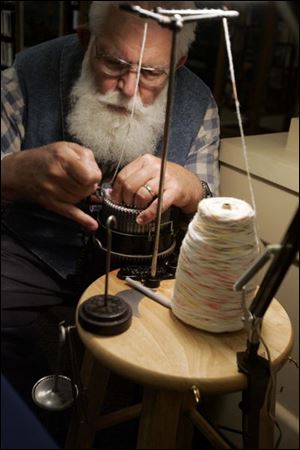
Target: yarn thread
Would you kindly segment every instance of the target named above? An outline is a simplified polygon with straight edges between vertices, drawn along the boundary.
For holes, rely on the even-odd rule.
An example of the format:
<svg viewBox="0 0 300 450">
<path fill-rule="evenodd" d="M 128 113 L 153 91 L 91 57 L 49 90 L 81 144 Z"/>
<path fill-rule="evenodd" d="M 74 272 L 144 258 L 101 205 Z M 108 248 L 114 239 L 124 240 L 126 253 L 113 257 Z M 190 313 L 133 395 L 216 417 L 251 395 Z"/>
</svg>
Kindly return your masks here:
<svg viewBox="0 0 300 450">
<path fill-rule="evenodd" d="M 240 104 L 237 90 L 233 60 L 232 52 L 231 47 L 230 36 L 228 26 L 228 20 L 225 18 L 222 19 L 223 24 L 224 34 L 229 67 L 230 76 L 232 87 L 233 98 L 234 98 L 236 112 L 239 128 L 243 153 L 245 164 L 246 171 L 249 187 L 252 205 L 252 206 L 256 213 L 256 205 L 254 191 L 251 178 L 247 147 L 245 137 L 240 109 Z M 255 232 L 255 237 L 258 247 L 259 245 L 259 240 L 257 228 L 256 221 L 253 221 L 253 225 Z"/>
<path fill-rule="evenodd" d="M 132 125 L 132 121 L 135 113 L 136 104 L 138 92 L 141 70 L 145 47 L 147 37 L 148 27 L 148 23 L 145 23 L 144 26 L 143 36 L 141 45 L 141 49 L 139 58 L 135 88 L 133 98 L 133 103 L 131 112 L 129 125 L 126 133 L 124 141 L 122 147 L 118 163 L 111 181 L 111 186 L 113 186 L 119 171 L 122 162 L 126 144 L 127 144 L 129 133 Z"/>
<path fill-rule="evenodd" d="M 213 332 L 235 331 L 243 328 L 241 293 L 233 290 L 233 285 L 250 266 L 259 253 L 259 239 L 255 221 L 256 211 L 255 197 L 251 180 L 249 165 L 238 96 L 236 86 L 234 69 L 227 18 L 223 18 L 223 24 L 233 95 L 235 103 L 252 204 L 253 208 L 247 203 L 242 200 L 222 197 L 200 201 L 197 212 L 189 226 L 188 231 L 181 246 L 172 301 L 172 309 L 174 314 L 183 321 L 198 328 Z M 247 305 L 253 299 L 255 292 L 254 279 L 246 286 L 245 299 Z"/>
</svg>

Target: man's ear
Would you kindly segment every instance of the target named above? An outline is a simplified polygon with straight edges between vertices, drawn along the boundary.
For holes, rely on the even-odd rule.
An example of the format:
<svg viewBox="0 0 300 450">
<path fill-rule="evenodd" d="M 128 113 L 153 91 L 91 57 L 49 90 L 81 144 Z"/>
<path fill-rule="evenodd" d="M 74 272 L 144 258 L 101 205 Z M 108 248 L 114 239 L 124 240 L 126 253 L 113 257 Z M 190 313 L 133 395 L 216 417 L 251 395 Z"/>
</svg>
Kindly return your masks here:
<svg viewBox="0 0 300 450">
<path fill-rule="evenodd" d="M 82 24 L 84 25 L 79 25 L 79 27 L 77 29 L 77 33 L 81 44 L 85 51 L 87 50 L 91 34 L 87 24 Z"/>
<path fill-rule="evenodd" d="M 187 59 L 187 56 L 182 56 L 179 60 L 176 65 L 176 69 L 180 68 L 182 66 L 186 63 Z"/>
</svg>

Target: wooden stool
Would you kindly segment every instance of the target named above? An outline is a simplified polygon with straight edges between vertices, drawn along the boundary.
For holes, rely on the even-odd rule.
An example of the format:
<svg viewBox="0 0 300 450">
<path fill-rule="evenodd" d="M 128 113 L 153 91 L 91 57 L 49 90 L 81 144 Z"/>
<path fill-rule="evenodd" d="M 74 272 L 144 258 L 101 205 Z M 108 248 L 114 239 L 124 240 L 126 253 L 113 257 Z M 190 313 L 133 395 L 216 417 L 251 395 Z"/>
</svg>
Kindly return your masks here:
<svg viewBox="0 0 300 450">
<path fill-rule="evenodd" d="M 210 441 L 215 448 L 230 448 L 197 411 L 195 395 L 208 394 L 222 394 L 240 391 L 246 388 L 246 376 L 238 372 L 236 360 L 236 352 L 245 350 L 247 337 L 244 330 L 236 332 L 215 334 L 199 330 L 185 324 L 176 318 L 170 310 L 131 288 L 124 281 L 117 279 L 116 271 L 111 273 L 109 283 L 109 294 L 120 296 L 132 306 L 133 318 L 131 326 L 126 332 L 116 336 L 108 337 L 94 335 L 83 330 L 77 322 L 79 335 L 88 351 L 82 368 L 82 382 L 85 387 L 82 405 L 85 414 L 79 418 L 75 411 L 70 427 L 66 448 L 91 448 L 96 431 L 121 420 L 128 419 L 141 414 L 136 448 L 160 449 L 167 448 L 189 448 L 192 438 L 193 422 Z M 293 341 L 291 324 L 287 314 L 278 301 L 274 299 L 264 317 L 262 329 L 262 335 L 270 350 L 273 370 L 276 374 L 286 361 L 291 350 Z M 145 387 L 142 405 L 137 405 L 107 416 L 99 416 L 106 389 L 110 370 Z M 90 297 L 104 292 L 105 277 L 100 277 L 83 293 L 78 306 Z M 260 448 L 272 448 L 273 436 L 273 428 L 264 420 L 261 427 L 265 429 L 264 442 Z M 170 299 L 175 280 L 167 280 L 160 283 L 159 292 Z M 260 354 L 264 356 L 264 349 L 260 347 Z"/>
</svg>

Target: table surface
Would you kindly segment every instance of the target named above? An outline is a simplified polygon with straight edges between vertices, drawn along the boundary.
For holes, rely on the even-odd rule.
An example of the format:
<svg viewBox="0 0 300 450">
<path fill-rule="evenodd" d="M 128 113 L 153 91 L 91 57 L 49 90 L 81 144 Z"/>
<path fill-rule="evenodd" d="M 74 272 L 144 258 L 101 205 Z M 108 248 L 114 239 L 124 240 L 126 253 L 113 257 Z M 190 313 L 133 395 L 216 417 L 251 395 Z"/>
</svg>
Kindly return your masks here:
<svg viewBox="0 0 300 450">
<path fill-rule="evenodd" d="M 182 391 L 197 385 L 200 391 L 210 394 L 218 394 L 238 391 L 246 387 L 246 377 L 237 371 L 236 353 L 245 350 L 247 337 L 245 330 L 227 333 L 211 333 L 197 329 L 185 324 L 175 317 L 171 310 L 159 304 L 132 288 L 124 281 L 117 278 L 115 270 L 109 276 L 109 294 L 119 296 L 132 306 L 133 314 L 132 324 L 126 332 L 115 336 L 100 336 L 84 331 L 77 321 L 77 325 L 80 337 L 85 345 L 102 365 L 111 370 L 140 384 L 165 389 Z M 261 333 L 270 351 L 273 369 L 277 372 L 287 360 L 293 345 L 293 333 L 290 320 L 284 309 L 274 298 L 264 317 Z M 101 277 L 89 286 L 80 299 L 77 310 L 82 302 L 95 295 L 104 294 L 105 277 Z M 164 280 L 157 291 L 170 299 L 175 280 Z M 267 358 L 264 347 L 260 345 L 259 354 Z"/>
</svg>

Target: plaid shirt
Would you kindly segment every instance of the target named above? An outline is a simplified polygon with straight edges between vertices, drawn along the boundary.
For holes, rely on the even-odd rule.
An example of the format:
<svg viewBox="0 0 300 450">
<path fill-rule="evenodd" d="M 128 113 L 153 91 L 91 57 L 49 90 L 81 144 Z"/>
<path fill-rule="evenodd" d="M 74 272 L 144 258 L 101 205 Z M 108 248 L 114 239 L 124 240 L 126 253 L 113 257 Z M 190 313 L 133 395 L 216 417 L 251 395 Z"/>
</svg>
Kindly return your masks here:
<svg viewBox="0 0 300 450">
<path fill-rule="evenodd" d="M 196 174 L 201 179 L 207 182 L 214 195 L 218 195 L 219 191 L 219 165 L 218 160 L 219 138 L 219 119 L 217 105 L 212 97 L 211 102 L 207 110 L 201 127 L 196 138 L 193 143 L 190 150 L 184 167 Z M 23 114 L 25 106 L 23 97 L 19 85 L 15 69 L 12 67 L 1 72 L 1 102 L 2 106 L 1 123 L 1 159 L 7 155 L 19 151 L 25 135 L 25 131 L 23 123 Z"/>
</svg>

